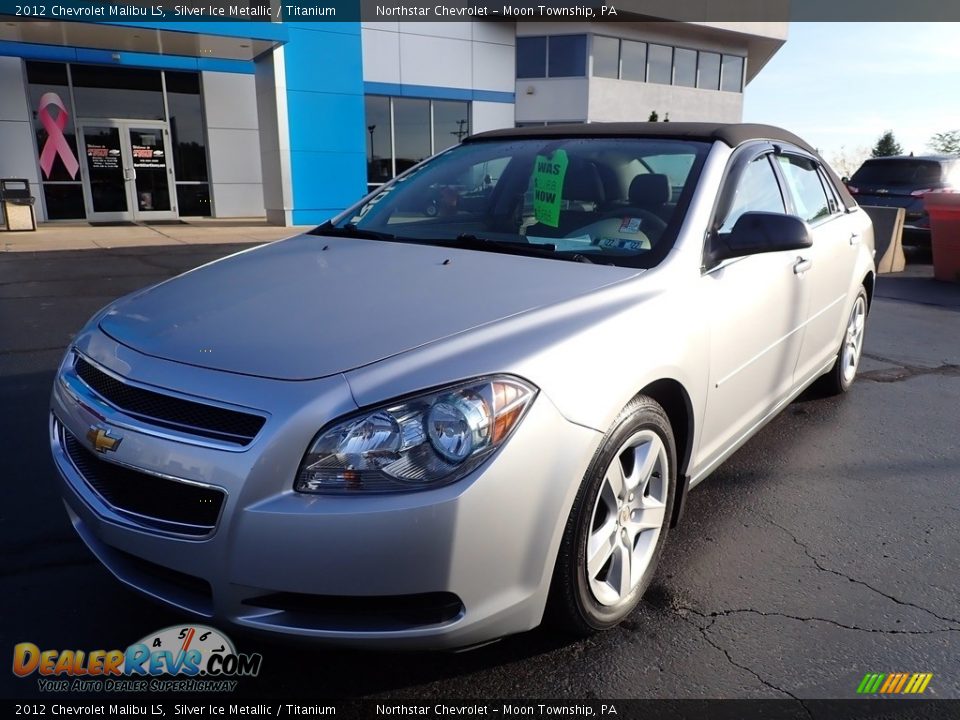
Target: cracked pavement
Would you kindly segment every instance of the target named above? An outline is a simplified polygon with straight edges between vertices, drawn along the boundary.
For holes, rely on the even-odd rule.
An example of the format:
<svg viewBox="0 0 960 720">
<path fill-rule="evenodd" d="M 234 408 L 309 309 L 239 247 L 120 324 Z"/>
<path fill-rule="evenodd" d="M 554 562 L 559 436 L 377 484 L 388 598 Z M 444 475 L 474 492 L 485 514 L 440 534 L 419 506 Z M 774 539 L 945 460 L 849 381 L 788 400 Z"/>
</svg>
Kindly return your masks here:
<svg viewBox="0 0 960 720">
<path fill-rule="evenodd" d="M 931 284 L 929 266 L 914 266 L 901 276 L 881 276 L 868 325 L 862 375 L 846 398 L 819 399 L 809 393 L 791 405 L 690 495 L 683 523 L 671 533 L 655 579 L 638 609 L 621 627 L 575 643 L 544 628 L 466 653 L 395 655 L 296 645 L 230 630 L 239 648 L 264 654 L 262 675 L 241 685 L 238 695 L 406 698 L 817 698 L 850 698 L 866 672 L 933 672 L 925 697 L 960 698 L 960 446 L 960 288 Z M 122 647 L 154 630 L 182 622 L 184 617 L 141 598 L 117 584 L 75 537 L 55 491 L 46 438 L 47 400 L 54 370 L 73 331 L 91 314 L 114 297 L 245 246 L 180 246 L 79 252 L 11 253 L 0 256 L 0 394 L 5 410 L 0 419 L 4 456 L 3 477 L 12 494 L 0 507 L 1 649 L 26 640 L 48 647 Z M 0 672 L 3 696 L 37 696 L 37 687 Z"/>
</svg>

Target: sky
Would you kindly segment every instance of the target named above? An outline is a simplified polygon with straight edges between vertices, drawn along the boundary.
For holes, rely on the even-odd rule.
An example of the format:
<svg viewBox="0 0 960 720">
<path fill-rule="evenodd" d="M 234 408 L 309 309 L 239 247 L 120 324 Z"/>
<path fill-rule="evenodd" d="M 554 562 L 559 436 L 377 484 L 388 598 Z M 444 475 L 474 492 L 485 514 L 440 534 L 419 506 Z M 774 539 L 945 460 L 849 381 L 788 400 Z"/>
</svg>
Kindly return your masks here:
<svg viewBox="0 0 960 720">
<path fill-rule="evenodd" d="M 960 23 L 830 23 L 791 22 L 787 41 L 745 90 L 743 121 L 774 124 L 790 130 L 820 150 L 822 156 L 840 172 L 836 159 L 843 154 L 849 156 L 867 153 L 884 131 L 891 130 L 905 153 L 923 154 L 932 152 L 926 144 L 934 133 L 960 128 Z"/>
</svg>

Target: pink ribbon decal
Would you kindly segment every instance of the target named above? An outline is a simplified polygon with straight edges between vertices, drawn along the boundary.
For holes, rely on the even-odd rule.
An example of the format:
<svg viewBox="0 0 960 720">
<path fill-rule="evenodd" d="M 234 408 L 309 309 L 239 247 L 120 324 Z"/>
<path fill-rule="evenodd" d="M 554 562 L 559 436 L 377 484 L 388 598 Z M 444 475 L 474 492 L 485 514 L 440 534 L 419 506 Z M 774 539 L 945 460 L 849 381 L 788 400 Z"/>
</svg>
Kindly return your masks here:
<svg viewBox="0 0 960 720">
<path fill-rule="evenodd" d="M 56 93 L 44 93 L 40 99 L 38 109 L 38 117 L 48 135 L 40 156 L 39 163 L 44 174 L 49 180 L 55 158 L 59 155 L 71 178 L 75 180 L 79 167 L 79 163 L 67 141 L 63 131 L 67 124 L 69 116 L 61 99 Z M 48 109 L 51 105 L 58 108 L 59 112 L 55 120 L 51 115 Z"/>
</svg>

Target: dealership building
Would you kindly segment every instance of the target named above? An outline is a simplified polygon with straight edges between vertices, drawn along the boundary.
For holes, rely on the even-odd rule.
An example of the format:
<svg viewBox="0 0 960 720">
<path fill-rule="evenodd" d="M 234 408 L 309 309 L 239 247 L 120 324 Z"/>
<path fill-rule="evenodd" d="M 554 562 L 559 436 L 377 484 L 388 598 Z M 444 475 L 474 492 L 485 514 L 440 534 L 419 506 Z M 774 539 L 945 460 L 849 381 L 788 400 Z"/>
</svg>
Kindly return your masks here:
<svg viewBox="0 0 960 720">
<path fill-rule="evenodd" d="M 0 16 L 0 178 L 26 178 L 31 182 L 39 221 L 149 222 L 199 216 L 230 217 L 264 216 L 275 224 L 314 224 L 325 219 L 420 160 L 455 143 L 466 135 L 497 128 L 562 122 L 647 120 L 654 111 L 661 120 L 740 121 L 745 88 L 786 40 L 786 22 L 640 22 L 622 10 L 616 22 L 241 22 L 97 22 L 71 21 L 26 22 Z"/>
</svg>

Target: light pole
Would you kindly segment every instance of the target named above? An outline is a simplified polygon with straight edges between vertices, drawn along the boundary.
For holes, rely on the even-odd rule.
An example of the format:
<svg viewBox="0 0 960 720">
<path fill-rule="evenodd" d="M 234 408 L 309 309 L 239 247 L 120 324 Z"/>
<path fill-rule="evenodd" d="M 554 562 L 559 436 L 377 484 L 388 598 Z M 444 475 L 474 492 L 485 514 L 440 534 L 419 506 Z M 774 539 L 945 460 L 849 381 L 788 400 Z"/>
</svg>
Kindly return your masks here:
<svg viewBox="0 0 960 720">
<path fill-rule="evenodd" d="M 450 132 L 457 137 L 458 142 L 462 140 L 465 135 L 469 134 L 469 131 L 464 129 L 464 126 L 468 124 L 468 120 L 463 119 L 456 121 L 459 130 L 453 131 Z"/>
</svg>

